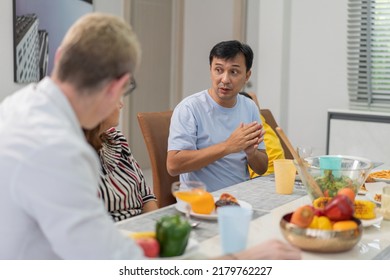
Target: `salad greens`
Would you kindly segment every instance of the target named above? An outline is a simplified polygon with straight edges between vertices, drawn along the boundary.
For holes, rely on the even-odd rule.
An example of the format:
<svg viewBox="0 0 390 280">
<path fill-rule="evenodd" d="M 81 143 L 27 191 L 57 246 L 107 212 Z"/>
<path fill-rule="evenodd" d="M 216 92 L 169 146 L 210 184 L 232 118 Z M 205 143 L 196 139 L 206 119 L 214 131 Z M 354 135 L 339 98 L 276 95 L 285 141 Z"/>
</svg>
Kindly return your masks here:
<svg viewBox="0 0 390 280">
<path fill-rule="evenodd" d="M 324 170 L 324 175 L 319 177 L 316 177 L 315 180 L 321 189 L 325 196 L 334 197 L 340 189 L 345 188 L 349 188 L 353 189 L 356 193 L 357 190 L 360 185 L 355 182 L 347 176 L 343 175 L 339 176 L 335 176 L 332 171 L 333 170 Z"/>
</svg>

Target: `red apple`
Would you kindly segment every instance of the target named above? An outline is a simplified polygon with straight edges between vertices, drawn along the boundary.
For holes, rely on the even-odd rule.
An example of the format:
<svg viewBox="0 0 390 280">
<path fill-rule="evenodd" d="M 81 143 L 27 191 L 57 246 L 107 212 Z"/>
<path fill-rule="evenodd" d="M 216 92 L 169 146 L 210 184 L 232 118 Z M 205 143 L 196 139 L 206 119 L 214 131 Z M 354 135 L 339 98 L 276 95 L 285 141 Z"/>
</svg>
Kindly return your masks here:
<svg viewBox="0 0 390 280">
<path fill-rule="evenodd" d="M 138 245 L 143 249 L 145 257 L 154 258 L 159 256 L 160 248 L 158 241 L 155 238 L 151 237 L 140 237 L 142 238 L 138 238 L 135 240 Z"/>
</svg>

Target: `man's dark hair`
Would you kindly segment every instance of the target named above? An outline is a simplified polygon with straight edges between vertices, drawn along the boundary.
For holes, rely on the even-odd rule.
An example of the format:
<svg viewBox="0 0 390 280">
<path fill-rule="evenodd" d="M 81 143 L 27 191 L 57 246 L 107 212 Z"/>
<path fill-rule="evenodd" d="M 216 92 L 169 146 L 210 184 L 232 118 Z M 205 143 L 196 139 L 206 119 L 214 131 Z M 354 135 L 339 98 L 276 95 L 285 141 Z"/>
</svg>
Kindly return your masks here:
<svg viewBox="0 0 390 280">
<path fill-rule="evenodd" d="M 209 64 L 211 65 L 214 57 L 216 58 L 228 60 L 234 58 L 237 54 L 241 53 L 245 56 L 246 71 L 249 71 L 251 69 L 253 61 L 253 52 L 250 46 L 244 43 L 242 43 L 236 40 L 232 40 L 230 41 L 223 41 L 215 45 L 210 52 L 209 59 Z"/>
</svg>

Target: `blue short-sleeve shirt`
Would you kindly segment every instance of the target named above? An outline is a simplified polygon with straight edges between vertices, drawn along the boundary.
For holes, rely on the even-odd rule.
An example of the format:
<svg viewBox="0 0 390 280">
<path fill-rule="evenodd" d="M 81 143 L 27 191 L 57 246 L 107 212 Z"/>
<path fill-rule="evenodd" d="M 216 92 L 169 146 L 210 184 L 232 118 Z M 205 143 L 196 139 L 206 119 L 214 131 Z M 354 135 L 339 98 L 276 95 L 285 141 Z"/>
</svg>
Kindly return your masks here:
<svg viewBox="0 0 390 280">
<path fill-rule="evenodd" d="M 254 121 L 261 122 L 258 108 L 252 100 L 244 96 L 238 95 L 236 105 L 232 108 L 226 108 L 219 105 L 212 99 L 207 90 L 192 95 L 182 100 L 176 107 L 173 113 L 170 126 L 170 130 L 168 142 L 168 151 L 173 150 L 199 150 L 219 143 L 225 141 L 238 126 L 242 123 L 246 124 Z M 179 175 L 181 180 L 195 180 L 204 182 L 206 184 L 208 191 L 213 191 L 239 183 L 249 179 L 249 174 L 247 166 L 247 160 L 245 152 L 241 152 L 230 154 L 199 170 Z M 262 141 L 257 149 L 265 149 L 265 145 Z"/>
</svg>

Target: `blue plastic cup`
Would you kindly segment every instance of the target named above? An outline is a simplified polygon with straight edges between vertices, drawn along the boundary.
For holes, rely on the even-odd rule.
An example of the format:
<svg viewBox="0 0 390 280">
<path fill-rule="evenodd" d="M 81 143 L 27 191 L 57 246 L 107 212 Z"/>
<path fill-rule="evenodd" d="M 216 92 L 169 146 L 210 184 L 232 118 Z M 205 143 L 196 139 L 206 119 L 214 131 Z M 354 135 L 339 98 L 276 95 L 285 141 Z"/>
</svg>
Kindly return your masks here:
<svg viewBox="0 0 390 280">
<path fill-rule="evenodd" d="M 321 157 L 319 158 L 320 164 L 320 169 L 324 171 L 325 170 L 330 170 L 334 171 L 332 173 L 335 177 L 339 177 L 340 176 L 340 172 L 339 171 L 341 168 L 341 158 L 337 157 L 333 157 L 329 156 L 330 157 L 325 156 L 327 157 Z"/>
<path fill-rule="evenodd" d="M 244 250 L 246 247 L 248 237 L 250 221 L 251 221 L 253 213 L 252 209 L 245 208 L 237 206 L 225 206 L 217 208 L 218 216 L 219 230 L 221 241 L 222 250 L 224 254 L 235 253 Z"/>
</svg>

